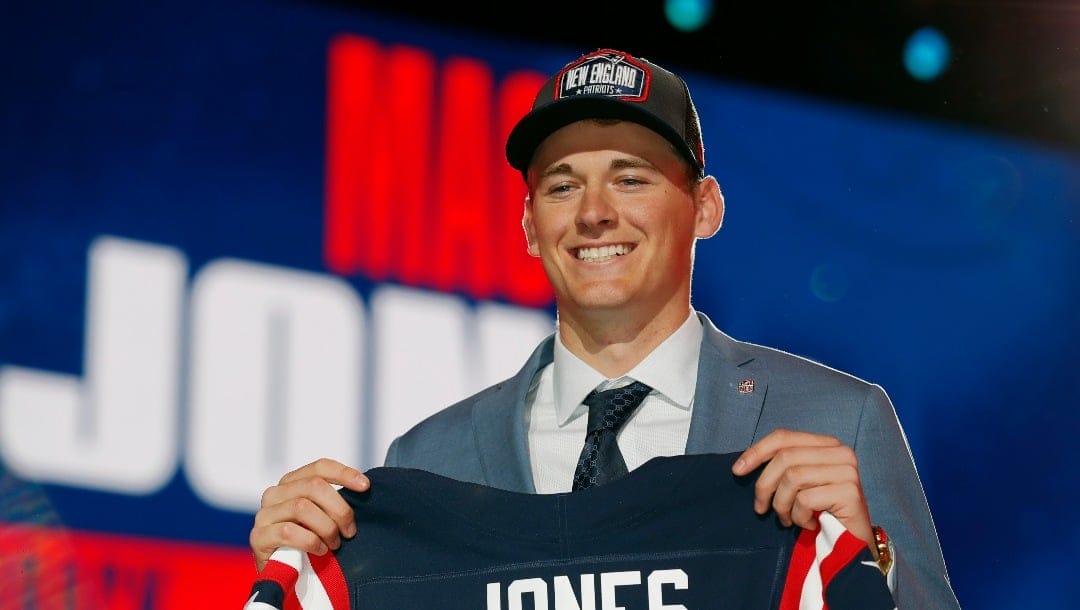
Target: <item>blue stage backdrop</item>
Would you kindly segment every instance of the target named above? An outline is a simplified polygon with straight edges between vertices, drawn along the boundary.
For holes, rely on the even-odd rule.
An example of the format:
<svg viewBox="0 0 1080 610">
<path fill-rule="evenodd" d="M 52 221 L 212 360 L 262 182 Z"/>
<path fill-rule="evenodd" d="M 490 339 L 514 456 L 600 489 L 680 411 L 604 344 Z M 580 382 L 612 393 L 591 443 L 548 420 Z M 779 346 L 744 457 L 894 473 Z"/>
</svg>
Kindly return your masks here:
<svg viewBox="0 0 1080 610">
<path fill-rule="evenodd" d="M 0 608 L 240 608 L 254 572 L 246 541 L 261 491 L 286 471 L 324 454 L 366 468 L 380 463 L 389 439 L 432 410 L 512 373 L 553 322 L 552 303 L 536 262 L 525 255 L 520 225 L 523 184 L 502 158 L 502 141 L 543 77 L 586 50 L 541 46 L 294 2 L 227 1 L 213 3 L 71 2 L 60 11 L 41 2 L 6 8 L 0 26 L 0 415 Z M 725 226 L 697 249 L 694 303 L 734 337 L 790 350 L 883 385 L 897 406 L 931 505 L 956 593 L 967 609 L 1077 608 L 1074 573 L 1077 405 L 1079 392 L 1080 157 L 1073 151 L 1044 148 L 987 133 L 727 83 L 689 72 L 705 131 L 706 160 L 728 198 Z"/>
</svg>

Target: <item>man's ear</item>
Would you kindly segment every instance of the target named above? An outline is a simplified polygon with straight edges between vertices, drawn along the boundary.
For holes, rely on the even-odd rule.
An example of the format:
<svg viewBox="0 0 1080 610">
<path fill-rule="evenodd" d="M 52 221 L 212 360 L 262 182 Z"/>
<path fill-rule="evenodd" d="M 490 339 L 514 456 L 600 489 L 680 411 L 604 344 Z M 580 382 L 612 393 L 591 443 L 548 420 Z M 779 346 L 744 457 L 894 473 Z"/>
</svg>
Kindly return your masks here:
<svg viewBox="0 0 1080 610">
<path fill-rule="evenodd" d="M 524 208 L 522 222 L 527 244 L 527 251 L 531 256 L 540 257 L 539 248 L 536 241 L 535 232 L 535 228 L 532 216 L 532 205 L 531 198 L 528 194 L 524 200 Z"/>
<path fill-rule="evenodd" d="M 699 238 L 708 238 L 713 236 L 721 227 L 725 209 L 725 202 L 717 180 L 712 176 L 707 176 L 697 186 L 695 190 L 695 204 L 696 208 L 695 229 L 695 236 Z"/>
</svg>

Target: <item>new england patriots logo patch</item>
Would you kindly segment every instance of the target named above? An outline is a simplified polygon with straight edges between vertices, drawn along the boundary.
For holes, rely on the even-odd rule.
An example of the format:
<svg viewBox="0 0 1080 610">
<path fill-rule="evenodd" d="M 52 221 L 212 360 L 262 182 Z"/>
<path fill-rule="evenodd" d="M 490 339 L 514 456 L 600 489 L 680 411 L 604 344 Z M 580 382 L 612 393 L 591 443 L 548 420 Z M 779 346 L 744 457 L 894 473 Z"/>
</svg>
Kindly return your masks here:
<svg viewBox="0 0 1080 610">
<path fill-rule="evenodd" d="M 557 78 L 556 99 L 578 96 L 597 96 L 616 97 L 624 101 L 644 101 L 648 96 L 651 74 L 649 69 L 624 53 L 612 50 L 601 50 L 585 56 L 578 61 L 564 68 Z"/>
</svg>

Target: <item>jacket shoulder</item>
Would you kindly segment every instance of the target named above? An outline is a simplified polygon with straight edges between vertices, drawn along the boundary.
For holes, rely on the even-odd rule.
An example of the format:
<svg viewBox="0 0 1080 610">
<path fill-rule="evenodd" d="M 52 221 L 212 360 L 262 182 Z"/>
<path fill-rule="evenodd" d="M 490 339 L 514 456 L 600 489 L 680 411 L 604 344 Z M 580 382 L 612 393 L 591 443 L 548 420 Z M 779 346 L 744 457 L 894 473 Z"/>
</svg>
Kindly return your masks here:
<svg viewBox="0 0 1080 610">
<path fill-rule="evenodd" d="M 552 337 L 549 336 L 537 346 L 527 361 L 513 376 L 506 378 L 431 414 L 412 426 L 392 442 L 385 459 L 385 465 L 420 468 L 465 480 L 471 479 L 458 473 L 447 473 L 447 469 L 479 472 L 481 439 L 500 434 L 507 440 L 524 435 L 524 418 L 520 416 L 525 397 L 537 372 L 552 359 Z"/>
<path fill-rule="evenodd" d="M 864 392 L 871 388 L 881 388 L 874 383 L 815 359 L 776 347 L 737 339 L 721 331 L 705 318 L 705 332 L 703 348 L 716 350 L 721 358 L 742 369 L 749 371 L 761 371 L 778 380 L 789 380 L 793 383 L 807 383 L 813 386 L 821 384 L 839 389 L 845 388 Z"/>
</svg>

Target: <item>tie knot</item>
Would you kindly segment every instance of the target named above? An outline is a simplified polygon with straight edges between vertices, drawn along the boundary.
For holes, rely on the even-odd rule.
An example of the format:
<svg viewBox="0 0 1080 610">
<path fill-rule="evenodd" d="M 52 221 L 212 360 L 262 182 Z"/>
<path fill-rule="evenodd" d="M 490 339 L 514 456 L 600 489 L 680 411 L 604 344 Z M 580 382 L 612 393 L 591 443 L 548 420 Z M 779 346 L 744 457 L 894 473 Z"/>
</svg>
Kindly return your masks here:
<svg viewBox="0 0 1080 610">
<path fill-rule="evenodd" d="M 643 400 L 651 391 L 651 387 L 635 380 L 632 384 L 625 386 L 602 391 L 593 390 L 582 402 L 589 406 L 588 433 L 601 429 L 618 430 Z"/>
</svg>

